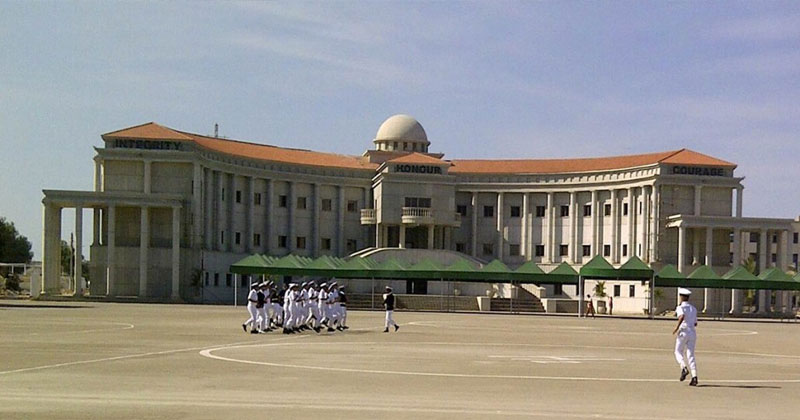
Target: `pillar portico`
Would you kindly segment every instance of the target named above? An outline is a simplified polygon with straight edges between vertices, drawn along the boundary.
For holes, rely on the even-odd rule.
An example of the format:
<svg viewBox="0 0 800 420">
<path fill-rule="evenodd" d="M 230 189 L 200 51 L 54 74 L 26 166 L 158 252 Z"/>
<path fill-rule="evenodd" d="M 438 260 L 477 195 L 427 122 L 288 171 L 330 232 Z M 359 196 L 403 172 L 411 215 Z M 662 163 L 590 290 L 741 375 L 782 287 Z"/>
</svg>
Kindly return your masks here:
<svg viewBox="0 0 800 420">
<path fill-rule="evenodd" d="M 546 211 L 547 215 L 547 234 L 542 236 L 546 236 L 545 247 L 545 263 L 553 263 L 555 260 L 554 256 L 555 254 L 555 242 L 554 235 L 555 228 L 554 211 L 554 193 L 548 191 L 547 196 L 547 207 Z"/>
<path fill-rule="evenodd" d="M 399 229 L 399 240 L 398 247 L 402 249 L 403 249 L 407 246 L 405 244 L 406 240 L 406 228 L 405 224 L 400 224 Z"/>
<path fill-rule="evenodd" d="M 313 208 L 312 225 L 312 255 L 317 258 L 320 254 L 320 207 L 321 203 L 320 194 L 320 187 L 318 183 L 314 183 L 312 186 L 312 196 L 311 200 Z"/>
<path fill-rule="evenodd" d="M 172 284 L 171 297 L 174 301 L 180 299 L 180 291 L 179 287 L 180 281 L 180 213 L 180 207 L 172 207 L 172 248 L 171 252 L 172 262 Z"/>
<path fill-rule="evenodd" d="M 741 255 L 742 233 L 740 229 L 734 227 L 733 232 L 733 267 L 740 265 Z M 735 289 L 731 291 L 731 305 L 730 314 L 739 314 L 742 312 L 743 300 L 743 292 L 739 289 Z"/>
<path fill-rule="evenodd" d="M 148 272 L 149 268 L 148 259 L 150 239 L 149 224 L 149 208 L 145 206 L 141 207 L 140 226 L 140 238 L 139 273 L 139 297 L 146 297 L 147 295 Z"/>
<path fill-rule="evenodd" d="M 598 221 L 599 206 L 598 205 L 598 190 L 591 190 L 591 224 L 592 234 L 591 253 L 593 257 L 600 254 L 600 248 L 599 244 L 602 241 L 597 237 L 599 236 Z"/>
<path fill-rule="evenodd" d="M 611 189 L 611 207 L 612 205 L 611 214 L 612 218 L 611 223 L 611 229 L 612 233 L 611 238 L 611 250 L 612 263 L 616 264 L 619 263 L 620 259 L 619 220 L 619 202 L 618 191 L 615 189 Z"/>
<path fill-rule="evenodd" d="M 272 251 L 275 238 L 274 231 L 274 182 L 271 178 L 266 181 L 266 216 L 265 231 L 264 233 L 265 237 L 263 241 L 264 253 L 269 255 Z"/>
<path fill-rule="evenodd" d="M 295 227 L 297 208 L 295 182 L 288 182 L 288 189 L 287 207 L 288 215 L 287 238 L 287 247 L 290 254 L 295 252 L 296 248 Z"/>
<path fill-rule="evenodd" d="M 769 244 L 767 230 L 761 229 L 759 237 L 759 272 L 763 272 L 767 270 L 767 255 Z M 769 301 L 768 296 L 771 294 L 770 291 L 764 290 L 760 290 L 758 293 L 758 313 L 766 313 L 770 310 L 768 309 Z"/>
<path fill-rule="evenodd" d="M 678 254 L 677 258 L 678 262 L 678 271 L 683 274 L 687 274 L 686 271 L 685 251 L 686 235 L 686 228 L 681 225 L 678 229 Z"/>
<path fill-rule="evenodd" d="M 61 267 L 60 263 L 61 259 L 61 208 L 51 204 L 43 203 L 43 241 L 42 245 L 43 257 L 42 280 L 42 289 L 45 294 L 55 294 L 60 292 L 60 283 Z"/>
<path fill-rule="evenodd" d="M 628 248 L 627 259 L 636 254 L 635 218 L 637 208 L 636 210 L 635 188 L 631 187 L 628 190 L 628 238 L 627 240 Z"/>
<path fill-rule="evenodd" d="M 702 189 L 702 185 L 695 185 L 694 188 L 694 215 L 696 216 L 700 216 L 701 214 L 701 205 Z"/>
<path fill-rule="evenodd" d="M 568 248 L 570 261 L 574 264 L 578 262 L 578 228 L 577 193 L 573 191 L 570 194 L 570 234 L 570 238 L 568 244 Z"/>
<path fill-rule="evenodd" d="M 653 193 L 647 191 L 647 187 L 642 187 L 642 204 L 643 208 L 641 222 L 642 232 L 642 236 L 641 240 L 642 246 L 641 256 L 645 263 L 650 263 L 650 221 L 649 217 L 650 213 L 650 195 Z"/>
<path fill-rule="evenodd" d="M 428 226 L 427 235 L 427 248 L 425 249 L 434 249 L 434 235 L 435 225 L 430 225 Z"/>
<path fill-rule="evenodd" d="M 477 230 L 478 204 L 478 192 L 472 192 L 471 202 L 472 206 L 471 225 L 471 254 L 473 257 L 477 257 L 477 239 L 478 234 Z"/>
<path fill-rule="evenodd" d="M 246 236 L 245 240 L 246 248 L 245 247 L 247 253 L 251 253 L 255 252 L 254 231 L 254 225 L 255 211 L 254 207 L 255 195 L 255 177 L 249 176 L 246 178 L 247 182 L 246 194 L 244 198 L 246 205 Z"/>
<path fill-rule="evenodd" d="M 76 296 L 79 296 L 83 294 L 82 276 L 83 276 L 82 269 L 82 253 L 83 209 L 80 205 L 75 208 L 75 245 L 74 268 L 75 283 L 74 290 Z"/>
<path fill-rule="evenodd" d="M 497 230 L 496 239 L 496 258 L 502 261 L 504 253 L 504 224 L 503 220 L 504 212 L 504 194 L 505 193 L 501 192 L 497 194 L 496 226 Z M 429 243 L 431 242 L 429 239 Z"/>
<path fill-rule="evenodd" d="M 108 207 L 107 211 L 108 215 L 107 226 L 107 244 L 106 242 L 107 254 L 106 295 L 110 296 L 114 296 L 116 289 L 114 284 L 115 280 L 116 258 L 115 259 L 116 249 L 116 231 L 115 227 L 116 223 L 116 209 L 113 205 Z"/>
<path fill-rule="evenodd" d="M 529 213 L 530 209 L 529 198 L 529 193 L 525 192 L 523 195 L 522 218 L 521 240 L 520 253 L 525 256 L 526 261 L 531 259 L 530 246 L 530 217 Z"/>
<path fill-rule="evenodd" d="M 339 256 L 346 256 L 347 254 L 345 247 L 344 229 L 345 207 L 345 193 L 344 189 L 341 185 L 337 187 L 337 249 Z"/>
<path fill-rule="evenodd" d="M 713 228 L 708 227 L 705 231 L 706 232 L 705 253 L 705 265 L 712 267 L 713 265 Z M 709 312 L 713 310 L 712 307 L 714 299 L 716 295 L 716 290 L 709 288 L 705 288 L 704 293 L 704 307 L 703 312 Z"/>
<path fill-rule="evenodd" d="M 692 247 L 692 260 L 691 265 L 701 265 L 700 254 L 700 240 L 701 230 L 697 228 L 692 228 L 690 232 L 691 232 L 692 242 L 693 240 Z"/>
</svg>

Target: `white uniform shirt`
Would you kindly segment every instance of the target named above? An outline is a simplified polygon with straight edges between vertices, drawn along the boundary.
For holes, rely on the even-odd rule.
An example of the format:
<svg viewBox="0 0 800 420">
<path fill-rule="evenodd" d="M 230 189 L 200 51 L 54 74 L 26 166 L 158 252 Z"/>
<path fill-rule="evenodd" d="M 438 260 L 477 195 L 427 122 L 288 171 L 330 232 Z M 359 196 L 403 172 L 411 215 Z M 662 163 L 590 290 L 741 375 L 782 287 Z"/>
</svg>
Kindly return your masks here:
<svg viewBox="0 0 800 420">
<path fill-rule="evenodd" d="M 300 299 L 303 305 L 304 303 L 304 306 L 309 299 L 309 294 L 308 289 L 303 289 L 300 293 Z"/>
<path fill-rule="evenodd" d="M 676 308 L 676 316 L 679 317 L 683 314 L 684 319 L 679 328 L 680 330 L 695 331 L 695 325 L 697 322 L 697 309 L 692 305 L 688 302 L 683 302 L 678 306 Z"/>
<path fill-rule="evenodd" d="M 331 304 L 335 303 L 337 301 L 338 297 L 338 291 L 334 290 L 332 290 L 329 294 L 328 298 L 328 302 Z"/>
</svg>

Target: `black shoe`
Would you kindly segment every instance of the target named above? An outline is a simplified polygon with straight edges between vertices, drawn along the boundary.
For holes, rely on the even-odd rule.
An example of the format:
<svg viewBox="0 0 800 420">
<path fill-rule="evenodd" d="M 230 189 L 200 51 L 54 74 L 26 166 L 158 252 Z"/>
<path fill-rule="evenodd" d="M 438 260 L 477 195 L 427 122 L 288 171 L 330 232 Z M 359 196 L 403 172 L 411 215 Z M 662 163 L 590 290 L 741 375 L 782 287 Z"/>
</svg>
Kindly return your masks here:
<svg viewBox="0 0 800 420">
<path fill-rule="evenodd" d="M 383 330 L 384 333 L 388 333 L 389 331 L 388 327 Z"/>
<path fill-rule="evenodd" d="M 399 329 L 399 325 L 394 324 L 396 325 L 394 325 L 395 331 L 396 333 Z"/>
<path fill-rule="evenodd" d="M 340 326 L 338 326 L 335 328 L 339 331 L 344 331 L 344 328 Z"/>
<path fill-rule="evenodd" d="M 242 324 L 242 329 L 243 327 L 244 332 L 247 332 L 247 329 L 246 324 Z"/>
<path fill-rule="evenodd" d="M 321 328 L 317 327 L 313 329 L 315 330 L 314 331 L 319 334 L 321 332 Z"/>
<path fill-rule="evenodd" d="M 346 326 L 341 327 L 345 330 L 350 329 L 348 328 L 350 327 Z"/>
<path fill-rule="evenodd" d="M 689 372 L 686 368 L 682 368 L 680 376 L 680 380 L 681 382 L 685 380 L 689 373 Z"/>
<path fill-rule="evenodd" d="M 285 334 L 290 334 L 289 330 L 285 328 L 284 328 L 282 333 Z"/>
<path fill-rule="evenodd" d="M 692 377 L 692 378 L 689 385 L 692 386 L 697 386 L 698 384 L 698 378 L 696 377 Z"/>
<path fill-rule="evenodd" d="M 334 332 L 335 330 L 334 328 L 330 327 L 328 327 L 327 330 L 329 332 Z"/>
<path fill-rule="evenodd" d="M 260 332 L 256 329 L 251 329 L 250 333 L 253 334 L 257 334 Z"/>
</svg>

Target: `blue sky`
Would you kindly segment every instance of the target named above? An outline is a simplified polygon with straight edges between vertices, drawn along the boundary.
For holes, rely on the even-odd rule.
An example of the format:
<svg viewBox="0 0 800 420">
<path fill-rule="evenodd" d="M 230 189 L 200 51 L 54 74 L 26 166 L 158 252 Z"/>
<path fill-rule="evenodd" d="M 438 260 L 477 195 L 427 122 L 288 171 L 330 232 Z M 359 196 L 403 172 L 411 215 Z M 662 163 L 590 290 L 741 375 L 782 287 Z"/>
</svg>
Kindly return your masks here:
<svg viewBox="0 0 800 420">
<path fill-rule="evenodd" d="M 33 243 L 37 259 L 41 256 L 41 189 L 93 189 L 93 147 L 100 146 L 102 133 L 150 121 L 187 131 L 210 133 L 217 122 L 222 136 L 271 144 L 353 154 L 367 150 L 380 122 L 394 113 L 415 115 L 426 129 L 434 151 L 444 152 L 448 158 L 529 157 L 533 158 L 601 156 L 669 150 L 685 147 L 738 163 L 737 176 L 745 176 L 745 216 L 797 217 L 800 205 L 800 2 L 554 2 L 327 2 L 323 3 L 105 2 L 20 2 L 0 0 L 0 160 L 0 215 L 10 219 Z M 73 225 L 72 211 L 64 211 L 64 236 L 68 237 Z M 87 211 L 85 238 L 89 238 L 90 217 Z"/>
</svg>

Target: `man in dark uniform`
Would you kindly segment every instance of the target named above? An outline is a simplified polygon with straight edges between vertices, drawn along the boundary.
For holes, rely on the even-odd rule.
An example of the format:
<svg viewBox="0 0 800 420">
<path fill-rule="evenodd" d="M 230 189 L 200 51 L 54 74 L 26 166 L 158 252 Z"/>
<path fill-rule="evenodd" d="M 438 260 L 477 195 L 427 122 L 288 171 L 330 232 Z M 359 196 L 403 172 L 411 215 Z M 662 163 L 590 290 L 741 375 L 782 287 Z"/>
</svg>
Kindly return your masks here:
<svg viewBox="0 0 800 420">
<path fill-rule="evenodd" d="M 388 333 L 390 324 L 394 326 L 396 332 L 399 328 L 399 327 L 392 317 L 394 309 L 395 303 L 395 297 L 392 292 L 392 288 L 386 285 L 385 292 L 386 292 L 383 296 L 383 303 L 385 307 L 386 312 L 385 325 L 384 333 Z"/>
</svg>

